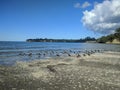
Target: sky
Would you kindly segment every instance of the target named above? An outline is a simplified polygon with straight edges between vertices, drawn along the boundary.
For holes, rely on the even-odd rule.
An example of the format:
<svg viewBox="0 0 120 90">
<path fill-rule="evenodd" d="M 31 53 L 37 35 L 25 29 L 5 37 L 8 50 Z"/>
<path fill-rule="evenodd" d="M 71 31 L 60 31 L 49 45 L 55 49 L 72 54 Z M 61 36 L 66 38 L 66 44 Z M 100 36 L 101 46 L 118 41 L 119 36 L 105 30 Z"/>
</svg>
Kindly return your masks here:
<svg viewBox="0 0 120 90">
<path fill-rule="evenodd" d="M 84 38 L 88 36 L 97 38 L 103 35 L 114 33 L 114 30 L 120 26 L 120 0 L 0 0 L 0 41 L 25 41 L 26 39 L 33 38 L 41 38 L 62 39 L 77 39 Z"/>
</svg>

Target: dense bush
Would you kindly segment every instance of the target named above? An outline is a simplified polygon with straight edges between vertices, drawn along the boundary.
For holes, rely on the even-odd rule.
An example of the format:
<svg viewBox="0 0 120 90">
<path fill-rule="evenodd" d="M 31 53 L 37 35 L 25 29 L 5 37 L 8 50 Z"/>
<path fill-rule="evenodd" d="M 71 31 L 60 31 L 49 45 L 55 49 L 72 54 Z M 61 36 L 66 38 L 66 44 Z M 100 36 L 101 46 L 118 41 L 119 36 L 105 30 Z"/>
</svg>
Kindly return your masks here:
<svg viewBox="0 0 120 90">
<path fill-rule="evenodd" d="M 115 39 L 119 40 L 120 42 L 120 28 L 118 28 L 116 29 L 114 34 L 112 34 L 105 36 L 100 37 L 102 38 L 97 39 L 97 42 L 102 43 L 111 42 Z"/>
</svg>

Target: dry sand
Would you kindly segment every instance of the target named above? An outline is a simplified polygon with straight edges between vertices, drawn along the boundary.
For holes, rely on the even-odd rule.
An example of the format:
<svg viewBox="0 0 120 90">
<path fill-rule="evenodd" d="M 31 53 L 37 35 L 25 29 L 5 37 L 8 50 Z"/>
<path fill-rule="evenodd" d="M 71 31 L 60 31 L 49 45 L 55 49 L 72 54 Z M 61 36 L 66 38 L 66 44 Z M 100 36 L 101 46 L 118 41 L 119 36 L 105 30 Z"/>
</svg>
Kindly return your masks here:
<svg viewBox="0 0 120 90">
<path fill-rule="evenodd" d="M 96 53 L 89 56 L 82 56 L 78 58 L 76 56 L 66 57 L 51 58 L 47 60 L 37 60 L 29 62 L 18 62 L 13 66 L 0 66 L 0 90 L 120 90 L 120 52 L 112 52 L 108 51 L 110 52 L 98 53 Z"/>
</svg>

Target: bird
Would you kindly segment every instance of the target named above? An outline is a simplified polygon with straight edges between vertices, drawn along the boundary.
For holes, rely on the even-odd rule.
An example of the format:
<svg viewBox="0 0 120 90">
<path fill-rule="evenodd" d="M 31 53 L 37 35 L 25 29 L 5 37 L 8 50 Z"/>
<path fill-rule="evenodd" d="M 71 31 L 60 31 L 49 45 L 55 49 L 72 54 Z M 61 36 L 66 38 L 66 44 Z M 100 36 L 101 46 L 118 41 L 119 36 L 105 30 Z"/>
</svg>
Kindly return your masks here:
<svg viewBox="0 0 120 90">
<path fill-rule="evenodd" d="M 68 52 L 68 56 L 72 56 L 69 54 Z"/>
<path fill-rule="evenodd" d="M 57 54 L 55 55 L 59 57 L 61 55 Z"/>
<path fill-rule="evenodd" d="M 86 54 L 83 54 L 83 56 L 86 56 Z"/>
<path fill-rule="evenodd" d="M 42 53 L 38 53 L 38 57 L 40 58 L 41 54 Z"/>
<path fill-rule="evenodd" d="M 88 56 L 90 56 L 90 53 L 87 53 Z"/>
<path fill-rule="evenodd" d="M 77 57 L 78 58 L 82 56 L 78 54 Z"/>
<path fill-rule="evenodd" d="M 32 56 L 32 53 L 29 53 L 28 56 Z"/>
<path fill-rule="evenodd" d="M 24 56 L 26 54 L 24 53 L 19 53 L 20 56 Z"/>
<path fill-rule="evenodd" d="M 45 56 L 47 54 L 44 53 L 43 55 Z"/>
</svg>

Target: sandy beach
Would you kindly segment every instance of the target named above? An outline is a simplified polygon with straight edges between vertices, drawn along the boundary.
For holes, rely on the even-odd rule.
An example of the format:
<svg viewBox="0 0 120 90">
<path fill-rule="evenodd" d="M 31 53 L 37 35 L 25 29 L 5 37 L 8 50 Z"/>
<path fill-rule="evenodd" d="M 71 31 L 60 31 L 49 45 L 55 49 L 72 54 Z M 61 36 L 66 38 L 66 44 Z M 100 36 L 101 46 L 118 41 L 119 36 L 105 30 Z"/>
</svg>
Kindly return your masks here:
<svg viewBox="0 0 120 90">
<path fill-rule="evenodd" d="M 29 62 L 18 62 L 13 66 L 0 66 L 0 90 L 120 90 L 120 52 L 116 52 L 107 51 L 100 53 L 95 53 L 89 56 L 90 55 L 80 55 L 79 57 L 74 55 L 73 56 L 63 57 L 57 57 L 51 58 L 44 60 L 36 60 Z"/>
</svg>

